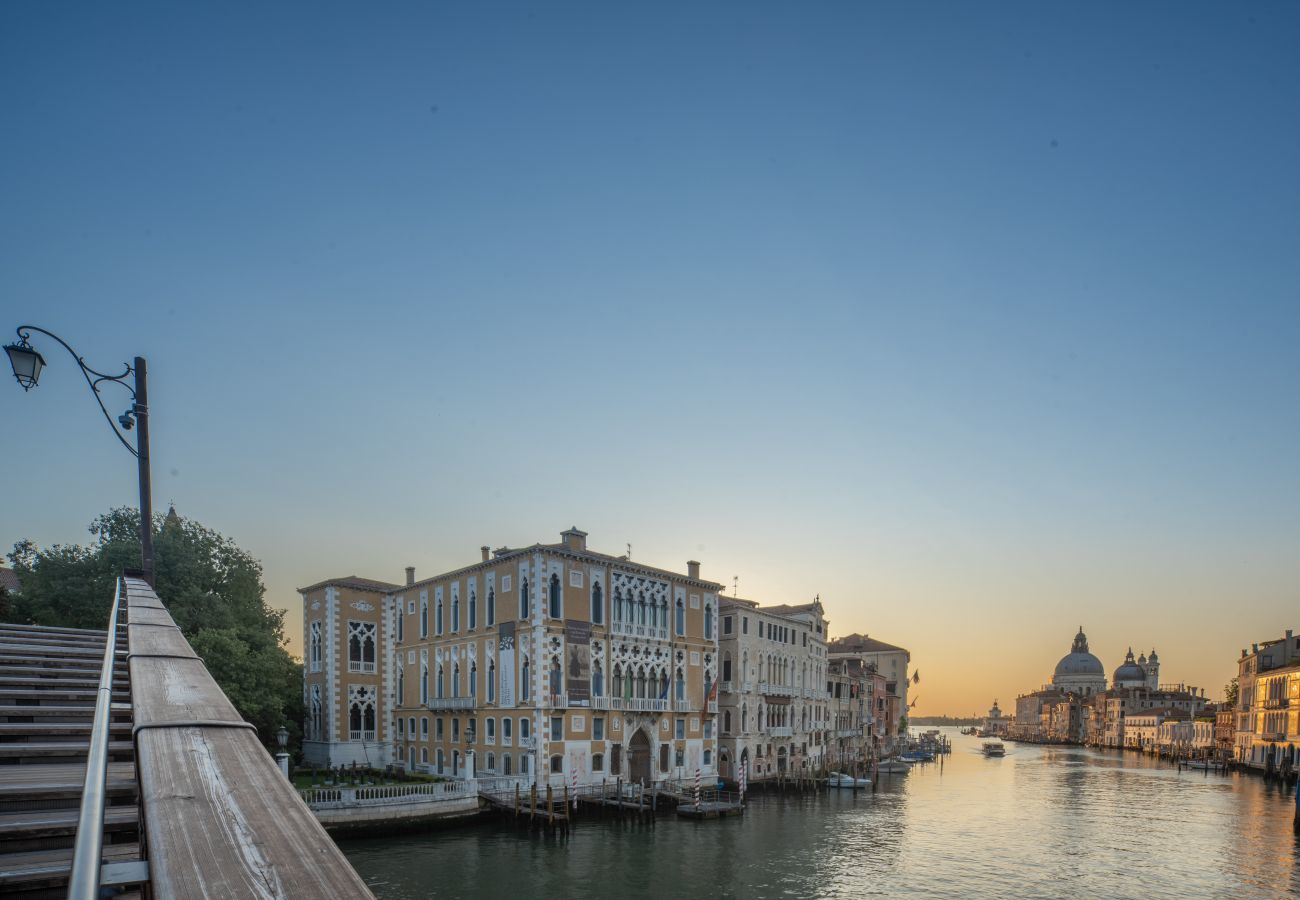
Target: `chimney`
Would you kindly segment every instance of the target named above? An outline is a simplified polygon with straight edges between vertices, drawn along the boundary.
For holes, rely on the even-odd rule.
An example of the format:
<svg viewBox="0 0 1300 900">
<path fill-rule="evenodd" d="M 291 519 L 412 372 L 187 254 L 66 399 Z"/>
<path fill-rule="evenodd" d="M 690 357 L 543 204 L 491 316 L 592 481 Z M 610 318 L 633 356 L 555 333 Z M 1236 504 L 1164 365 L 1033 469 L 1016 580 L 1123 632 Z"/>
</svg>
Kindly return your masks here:
<svg viewBox="0 0 1300 900">
<path fill-rule="evenodd" d="M 481 551 L 482 561 L 485 562 L 489 561 L 490 555 L 490 548 L 487 544 L 480 547 Z"/>
<path fill-rule="evenodd" d="M 688 578 L 695 580 L 699 580 L 700 576 L 700 563 L 697 561 L 691 560 L 687 562 Z"/>
<path fill-rule="evenodd" d="M 409 586 L 413 585 L 415 580 L 415 567 L 409 566 L 405 568 L 406 578 L 406 585 Z"/>
<path fill-rule="evenodd" d="M 580 553 L 586 552 L 586 543 L 587 533 L 580 530 L 575 526 L 561 533 L 561 542 L 568 551 Z"/>
<path fill-rule="evenodd" d="M 1285 633 L 1285 638 L 1290 639 L 1293 635 L 1293 630 L 1291 629 L 1287 629 Z"/>
</svg>

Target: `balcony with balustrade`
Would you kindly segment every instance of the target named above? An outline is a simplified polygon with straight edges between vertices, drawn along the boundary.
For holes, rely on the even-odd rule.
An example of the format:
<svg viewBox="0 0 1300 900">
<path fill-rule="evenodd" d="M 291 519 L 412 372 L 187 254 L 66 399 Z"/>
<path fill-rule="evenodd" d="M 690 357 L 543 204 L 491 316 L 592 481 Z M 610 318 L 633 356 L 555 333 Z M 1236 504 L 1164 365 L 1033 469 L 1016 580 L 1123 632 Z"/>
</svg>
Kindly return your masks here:
<svg viewBox="0 0 1300 900">
<path fill-rule="evenodd" d="M 427 708 L 433 711 L 447 711 L 468 710 L 476 708 L 476 697 L 432 697 L 427 700 Z"/>
<path fill-rule="evenodd" d="M 793 736 L 793 726 L 772 726 L 767 729 L 770 736 L 776 738 L 788 738 Z"/>
<path fill-rule="evenodd" d="M 796 689 L 792 686 L 761 682 L 759 685 L 759 692 L 765 696 L 788 697 L 794 697 L 796 694 Z"/>
</svg>

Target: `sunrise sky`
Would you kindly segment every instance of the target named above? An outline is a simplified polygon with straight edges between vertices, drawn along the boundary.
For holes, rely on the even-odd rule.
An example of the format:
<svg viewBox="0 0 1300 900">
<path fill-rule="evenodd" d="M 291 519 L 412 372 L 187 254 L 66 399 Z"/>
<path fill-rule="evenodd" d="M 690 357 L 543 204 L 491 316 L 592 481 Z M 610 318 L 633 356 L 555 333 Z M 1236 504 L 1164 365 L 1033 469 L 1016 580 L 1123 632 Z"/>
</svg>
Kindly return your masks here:
<svg viewBox="0 0 1300 900">
<path fill-rule="evenodd" d="M 291 609 L 289 631 L 300 650 L 297 586 L 351 573 L 397 581 L 408 564 L 425 575 L 477 560 L 478 547 L 553 541 L 572 524 L 590 532 L 593 548 L 680 570 L 689 558 L 751 599 L 786 604 L 822 596 L 836 635 L 858 630 L 912 649 L 919 714 L 968 713 L 1042 684 L 1082 623 L 1109 672 L 1128 648 L 1160 651 L 1163 678 L 1222 690 L 1241 646 L 1300 626 L 1300 223 L 1299 8 L 1289 4 L 541 4 L 5 4 L 0 7 L 0 328 L 31 322 L 59 333 L 101 369 L 141 353 L 151 372 L 155 500 L 226 534 L 263 561 L 271 602 Z M 46 341 L 47 371 L 37 391 L 0 388 L 6 470 L 0 541 L 78 542 L 95 514 L 135 502 L 134 462 L 116 445 L 67 356 Z"/>
</svg>

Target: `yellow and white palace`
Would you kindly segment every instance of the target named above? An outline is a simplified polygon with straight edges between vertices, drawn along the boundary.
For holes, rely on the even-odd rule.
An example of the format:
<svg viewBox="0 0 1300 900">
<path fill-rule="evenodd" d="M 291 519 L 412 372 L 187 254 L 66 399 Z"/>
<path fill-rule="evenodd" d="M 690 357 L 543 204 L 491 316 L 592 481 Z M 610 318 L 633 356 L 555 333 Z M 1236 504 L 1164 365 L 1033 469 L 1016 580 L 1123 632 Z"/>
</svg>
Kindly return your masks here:
<svg viewBox="0 0 1300 900">
<path fill-rule="evenodd" d="M 673 778 L 717 777 L 718 584 L 700 578 L 698 562 L 688 562 L 685 575 L 587 549 L 587 534 L 574 528 L 562 533 L 559 543 L 481 551 L 481 559 L 462 568 L 419 581 L 410 568 L 402 585 L 351 577 L 332 579 L 301 589 L 304 617 L 306 733 L 303 750 L 310 765 L 387 765 L 456 777 L 524 775 L 543 783 L 584 784 L 617 777 L 644 783 Z"/>
</svg>

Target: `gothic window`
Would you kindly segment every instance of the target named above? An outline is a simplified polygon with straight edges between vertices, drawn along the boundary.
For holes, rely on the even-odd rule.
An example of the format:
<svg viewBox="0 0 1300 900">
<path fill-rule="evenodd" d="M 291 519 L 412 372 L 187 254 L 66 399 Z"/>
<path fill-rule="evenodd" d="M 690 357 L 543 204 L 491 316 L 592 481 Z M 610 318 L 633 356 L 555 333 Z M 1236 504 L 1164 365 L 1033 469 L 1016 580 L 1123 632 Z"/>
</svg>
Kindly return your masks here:
<svg viewBox="0 0 1300 900">
<path fill-rule="evenodd" d="M 593 661 L 591 668 L 592 690 L 592 695 L 596 697 L 603 697 L 603 671 L 599 661 Z"/>
<path fill-rule="evenodd" d="M 503 745 L 510 745 L 512 741 L 512 736 L 513 720 L 509 718 L 505 718 L 501 719 L 502 738 Z"/>
<path fill-rule="evenodd" d="M 310 730 L 312 738 L 318 740 L 322 740 L 322 708 L 321 689 L 320 685 L 312 685 L 310 717 L 311 715 Z"/>
<path fill-rule="evenodd" d="M 613 671 L 613 677 L 612 686 L 613 696 L 620 697 L 624 696 L 623 683 L 623 672 L 620 664 L 615 664 Z"/>
<path fill-rule="evenodd" d="M 372 622 L 363 622 L 349 621 L 348 625 L 349 667 L 350 672 L 372 673 L 376 671 L 375 652 L 376 624 Z"/>
<path fill-rule="evenodd" d="M 404 640 L 404 621 L 405 617 L 403 604 L 399 598 L 396 607 L 396 641 L 400 643 Z"/>
<path fill-rule="evenodd" d="M 530 736 L 530 726 L 531 720 L 525 717 L 519 719 L 519 734 L 521 741 L 527 741 Z"/>
<path fill-rule="evenodd" d="M 670 749 L 669 744 L 664 743 L 660 745 L 660 770 L 665 773 L 669 771 L 669 753 Z"/>
<path fill-rule="evenodd" d="M 732 679 L 732 662 L 729 650 L 723 655 L 722 680 L 729 683 Z"/>
<path fill-rule="evenodd" d="M 524 657 L 521 665 L 520 686 L 520 694 L 521 700 L 527 702 L 530 698 L 531 679 L 530 676 L 530 664 L 528 658 Z"/>
<path fill-rule="evenodd" d="M 685 634 L 685 607 L 682 598 L 676 599 L 676 634 L 680 636 Z"/>
<path fill-rule="evenodd" d="M 486 623 L 490 627 L 495 624 L 495 591 L 494 587 L 490 587 L 487 596 Z"/>
<path fill-rule="evenodd" d="M 519 599 L 519 618 L 527 620 L 530 616 L 529 587 L 527 578 L 521 578 Z"/>
<path fill-rule="evenodd" d="M 420 638 L 428 637 L 428 602 L 427 595 L 422 595 L 420 603 Z"/>
<path fill-rule="evenodd" d="M 444 630 L 443 605 L 443 600 L 441 594 L 438 594 L 436 598 L 435 619 L 435 626 L 436 634 L 441 635 Z"/>
<path fill-rule="evenodd" d="M 398 677 L 396 694 L 396 698 L 398 706 L 404 705 L 404 667 L 398 667 Z"/>
<path fill-rule="evenodd" d="M 638 698 L 646 698 L 646 680 L 644 670 L 637 670 L 635 682 L 635 696 Z"/>
<path fill-rule="evenodd" d="M 312 621 L 310 628 L 310 668 L 312 672 L 319 672 L 321 668 L 323 653 L 323 647 L 322 626 L 320 621 Z"/>
<path fill-rule="evenodd" d="M 366 686 L 349 686 L 349 740 L 374 741 L 376 736 L 376 703 L 374 689 Z"/>
<path fill-rule="evenodd" d="M 549 583 L 549 617 L 557 619 L 562 618 L 561 589 L 560 580 L 557 574 L 552 573 Z"/>
<path fill-rule="evenodd" d="M 647 604 L 644 592 L 639 592 L 637 625 L 638 624 L 643 626 L 647 624 Z"/>
<path fill-rule="evenodd" d="M 664 671 L 659 674 L 659 682 L 657 698 L 666 700 L 668 696 L 669 680 L 667 672 Z"/>
<path fill-rule="evenodd" d="M 476 663 L 471 663 L 469 671 L 469 697 L 476 697 L 477 673 L 477 668 Z"/>
<path fill-rule="evenodd" d="M 451 631 L 454 633 L 460 631 L 460 602 L 458 593 L 453 592 L 451 606 L 452 615 L 451 622 Z"/>
<path fill-rule="evenodd" d="M 591 620 L 593 624 L 603 624 L 604 619 L 603 593 L 599 583 L 593 582 L 591 598 Z"/>
<path fill-rule="evenodd" d="M 468 627 L 471 631 L 476 628 L 477 607 L 476 598 L 476 591 L 473 589 L 470 590 L 468 605 Z"/>
<path fill-rule="evenodd" d="M 747 719 L 747 704 L 742 704 L 741 717 L 741 733 L 744 734 L 748 732 Z"/>
<path fill-rule="evenodd" d="M 706 640 L 713 640 L 713 627 L 712 606 L 706 603 L 704 609 L 704 636 Z"/>
<path fill-rule="evenodd" d="M 685 682 L 683 670 L 678 669 L 676 675 L 676 699 L 679 701 L 685 701 Z"/>
<path fill-rule="evenodd" d="M 724 734 L 730 734 L 731 730 L 731 710 L 725 710 L 723 717 L 723 730 Z"/>
<path fill-rule="evenodd" d="M 436 697 L 440 699 L 446 697 L 445 688 L 444 667 L 439 663 L 437 670 Z"/>
<path fill-rule="evenodd" d="M 428 682 L 429 670 L 427 664 L 422 664 L 421 671 L 420 696 L 420 701 L 421 705 L 427 705 L 428 701 Z"/>
<path fill-rule="evenodd" d="M 460 697 L 461 679 L 461 671 L 459 663 L 453 664 L 452 677 L 452 692 L 451 696 L 454 698 Z"/>
<path fill-rule="evenodd" d="M 487 675 L 487 701 L 492 704 L 496 699 L 496 669 L 494 661 L 489 661 Z"/>
</svg>

